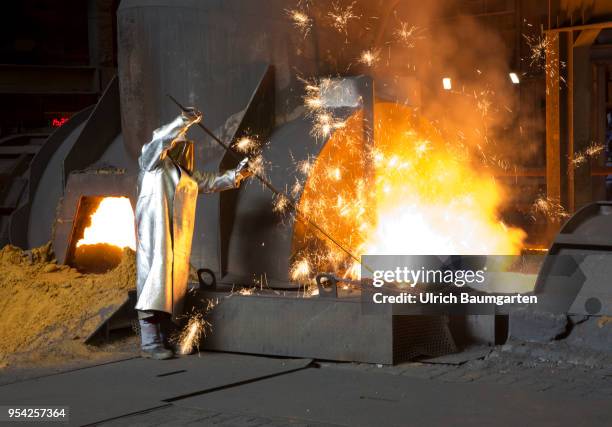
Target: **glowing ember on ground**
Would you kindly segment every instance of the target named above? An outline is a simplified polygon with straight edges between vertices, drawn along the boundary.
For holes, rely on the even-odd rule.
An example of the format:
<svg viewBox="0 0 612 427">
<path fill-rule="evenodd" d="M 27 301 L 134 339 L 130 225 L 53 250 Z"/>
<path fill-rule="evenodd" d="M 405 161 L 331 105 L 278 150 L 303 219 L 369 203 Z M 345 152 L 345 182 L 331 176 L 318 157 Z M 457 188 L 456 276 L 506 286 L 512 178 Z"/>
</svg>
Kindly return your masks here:
<svg viewBox="0 0 612 427">
<path fill-rule="evenodd" d="M 121 248 L 129 248 L 135 251 L 136 245 L 136 241 L 134 225 L 134 215 L 130 200 L 126 197 L 104 197 L 91 217 L 91 225 L 85 228 L 83 236 L 76 244 L 77 247 L 84 245 L 92 245 L 103 243 L 114 245 Z"/>
</svg>

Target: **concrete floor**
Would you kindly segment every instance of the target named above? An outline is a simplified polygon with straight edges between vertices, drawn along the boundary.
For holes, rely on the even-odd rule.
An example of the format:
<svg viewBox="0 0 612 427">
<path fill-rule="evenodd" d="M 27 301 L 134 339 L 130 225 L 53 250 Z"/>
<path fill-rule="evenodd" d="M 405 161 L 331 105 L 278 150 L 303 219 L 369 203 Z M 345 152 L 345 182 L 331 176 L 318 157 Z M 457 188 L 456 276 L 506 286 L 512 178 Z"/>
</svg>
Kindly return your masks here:
<svg viewBox="0 0 612 427">
<path fill-rule="evenodd" d="M 136 358 L 0 385 L 0 400 L 4 404 L 63 404 L 71 407 L 71 425 L 99 424 L 112 426 L 187 425 L 256 426 L 312 425 L 376 426 L 387 425 L 458 426 L 491 425 L 586 426 L 609 425 L 612 414 L 612 364 L 609 355 L 583 352 L 555 343 L 548 345 L 511 344 L 493 349 L 477 348 L 464 356 L 421 363 L 408 363 L 392 367 L 362 364 L 322 362 L 300 359 L 270 358 L 222 353 L 207 353 L 169 361 L 153 361 Z"/>
</svg>

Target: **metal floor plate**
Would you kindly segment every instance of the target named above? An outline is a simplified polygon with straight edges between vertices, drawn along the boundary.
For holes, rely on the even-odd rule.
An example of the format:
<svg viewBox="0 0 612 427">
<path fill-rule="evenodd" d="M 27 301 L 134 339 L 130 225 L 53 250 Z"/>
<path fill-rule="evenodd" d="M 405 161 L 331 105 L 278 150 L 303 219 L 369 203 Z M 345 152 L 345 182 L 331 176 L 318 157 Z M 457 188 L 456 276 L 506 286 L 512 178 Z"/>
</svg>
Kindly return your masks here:
<svg viewBox="0 0 612 427">
<path fill-rule="evenodd" d="M 238 413 L 255 417 L 279 417 L 350 426 L 374 426 L 383 424 L 390 426 L 475 426 L 512 426 L 523 425 L 552 426 L 605 425 L 609 423 L 610 408 L 608 399 L 582 398 L 549 392 L 545 393 L 525 389 L 518 386 L 507 386 L 490 383 L 449 383 L 374 372 L 366 372 L 343 368 L 323 368 L 319 369 L 307 369 L 241 386 L 174 402 L 174 405 L 185 408 L 200 408 L 221 413 Z"/>
<path fill-rule="evenodd" d="M 93 423 L 157 407 L 177 397 L 218 389 L 235 384 L 243 383 L 304 368 L 312 362 L 308 359 L 281 359 L 217 353 L 203 353 L 199 355 L 163 361 L 148 360 L 137 358 L 0 386 L 0 401 L 4 405 L 53 405 L 70 407 L 70 425 L 81 425 Z"/>
</svg>

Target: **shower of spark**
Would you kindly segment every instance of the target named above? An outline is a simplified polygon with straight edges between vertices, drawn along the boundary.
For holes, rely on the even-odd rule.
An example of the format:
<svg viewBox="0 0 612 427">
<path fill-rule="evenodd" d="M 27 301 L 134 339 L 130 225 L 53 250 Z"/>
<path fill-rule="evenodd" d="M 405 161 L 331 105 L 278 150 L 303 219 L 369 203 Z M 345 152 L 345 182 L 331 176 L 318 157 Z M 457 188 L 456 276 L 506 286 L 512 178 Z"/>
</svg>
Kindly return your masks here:
<svg viewBox="0 0 612 427">
<path fill-rule="evenodd" d="M 324 109 L 324 103 L 322 97 L 322 93 L 333 88 L 333 81 L 329 78 L 313 79 L 309 80 L 301 78 L 300 79 L 304 84 L 305 94 L 303 98 L 305 107 L 310 115 L 314 115 L 323 111 Z"/>
<path fill-rule="evenodd" d="M 476 101 L 476 108 L 480 113 L 483 119 L 487 117 L 493 104 L 491 100 L 494 94 L 491 90 L 486 89 L 479 92 L 475 91 L 473 93 L 474 98 Z"/>
<path fill-rule="evenodd" d="M 531 36 L 523 33 L 523 37 L 530 49 L 530 54 L 528 58 L 530 66 L 537 70 L 544 72 L 551 80 L 558 79 L 563 83 L 567 83 L 560 71 L 566 65 L 564 61 L 559 60 L 558 53 L 554 47 L 554 43 L 559 36 L 556 34 L 543 34 Z M 548 93 L 550 88 L 547 85 L 546 92 Z M 559 66 L 554 66 L 555 62 Z"/>
<path fill-rule="evenodd" d="M 254 174 L 262 177 L 266 177 L 266 162 L 262 154 L 249 158 L 249 168 Z"/>
<path fill-rule="evenodd" d="M 346 35 L 348 34 L 348 25 L 350 20 L 357 19 L 360 17 L 354 14 L 353 9 L 355 2 L 351 3 L 350 5 L 343 9 L 337 1 L 332 4 L 332 11 L 327 14 L 331 19 L 331 24 L 337 31 Z"/>
<path fill-rule="evenodd" d="M 532 218 L 535 222 L 538 216 L 543 216 L 553 223 L 558 223 L 564 220 L 570 216 L 563 206 L 560 204 L 559 200 L 542 196 L 535 200 L 531 207 L 531 212 Z"/>
<path fill-rule="evenodd" d="M 299 30 L 304 38 L 306 37 L 310 31 L 312 26 L 312 20 L 304 11 L 296 9 L 292 9 L 290 10 L 286 10 L 287 14 L 291 20 L 295 28 Z"/>
<path fill-rule="evenodd" d="M 293 264 L 290 272 L 290 276 L 291 280 L 299 282 L 310 277 L 311 271 L 310 262 L 306 259 L 301 259 Z"/>
<path fill-rule="evenodd" d="M 546 60 L 546 56 L 547 52 L 550 52 L 552 40 L 551 38 L 545 35 L 541 35 L 531 36 L 526 34 L 522 34 L 525 40 L 530 49 L 530 55 L 529 57 L 531 66 L 539 67 L 543 66 Z"/>
<path fill-rule="evenodd" d="M 213 301 L 209 299 L 207 302 L 206 306 L 201 312 L 195 312 L 190 315 L 186 324 L 175 340 L 178 344 L 178 348 L 179 354 L 185 355 L 190 354 L 195 349 L 199 348 L 201 342 L 212 329 L 212 324 L 203 318 L 217 305 L 218 301 Z"/>
<path fill-rule="evenodd" d="M 310 133 L 313 137 L 319 137 L 324 138 L 329 137 L 334 130 L 341 129 L 345 126 L 345 122 L 335 117 L 325 106 L 322 96 L 323 93 L 337 89 L 336 84 L 331 78 L 324 78 L 309 80 L 301 79 L 304 84 L 305 94 L 303 98 L 305 107 L 308 113 L 308 116 L 313 118 L 313 126 Z"/>
<path fill-rule="evenodd" d="M 359 60 L 359 62 L 369 67 L 371 67 L 377 63 L 380 59 L 380 50 L 378 49 L 369 49 L 371 50 L 366 50 L 361 53 Z"/>
<path fill-rule="evenodd" d="M 297 162 L 296 166 L 296 170 L 300 172 L 303 176 L 308 176 L 312 168 L 314 161 L 315 160 L 310 157 L 309 158 L 301 161 Z"/>
<path fill-rule="evenodd" d="M 588 159 L 594 158 L 598 156 L 606 147 L 602 144 L 597 143 L 593 142 L 583 150 L 575 153 L 574 158 L 572 160 L 573 165 L 576 167 L 586 163 Z"/>
<path fill-rule="evenodd" d="M 324 110 L 321 112 L 316 114 L 314 118 L 314 122 L 311 131 L 311 135 L 317 137 L 328 137 L 334 130 L 343 128 L 345 126 L 345 122 L 336 118 L 330 113 Z"/>
<path fill-rule="evenodd" d="M 246 136 L 241 138 L 235 143 L 235 146 L 236 150 L 242 153 L 248 153 L 255 149 L 257 146 L 257 142 L 253 139 L 249 137 Z"/>
<path fill-rule="evenodd" d="M 423 33 L 424 29 L 414 25 L 410 26 L 406 22 L 401 22 L 400 27 L 393 32 L 395 39 L 409 48 L 414 48 L 416 45 L 416 41 L 425 37 L 419 34 Z"/>
<path fill-rule="evenodd" d="M 273 211 L 280 214 L 285 213 L 290 206 L 289 201 L 286 197 L 282 195 L 279 195 L 275 198 L 273 206 Z"/>
<path fill-rule="evenodd" d="M 295 198 L 296 197 L 297 197 L 302 190 L 302 185 L 296 178 L 296 180 L 292 186 L 290 192 L 291 196 Z"/>
</svg>

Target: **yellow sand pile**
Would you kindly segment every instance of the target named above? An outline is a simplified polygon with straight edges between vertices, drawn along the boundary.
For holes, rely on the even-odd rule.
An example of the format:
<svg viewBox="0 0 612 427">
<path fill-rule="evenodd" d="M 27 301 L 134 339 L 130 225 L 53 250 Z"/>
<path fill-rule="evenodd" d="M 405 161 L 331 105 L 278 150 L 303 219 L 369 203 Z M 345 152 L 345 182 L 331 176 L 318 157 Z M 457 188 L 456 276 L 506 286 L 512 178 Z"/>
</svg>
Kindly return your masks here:
<svg viewBox="0 0 612 427">
<path fill-rule="evenodd" d="M 15 358 L 10 355 L 27 352 L 34 353 L 58 345 L 74 349 L 76 340 L 81 341 L 101 322 L 100 310 L 113 304 L 120 304 L 127 296 L 127 291 L 135 287 L 135 253 L 128 249 L 124 250 L 121 261 L 118 267 L 104 274 L 83 274 L 68 266 L 56 264 L 49 244 L 26 252 L 9 244 L 0 250 L 0 367 Z"/>
</svg>

